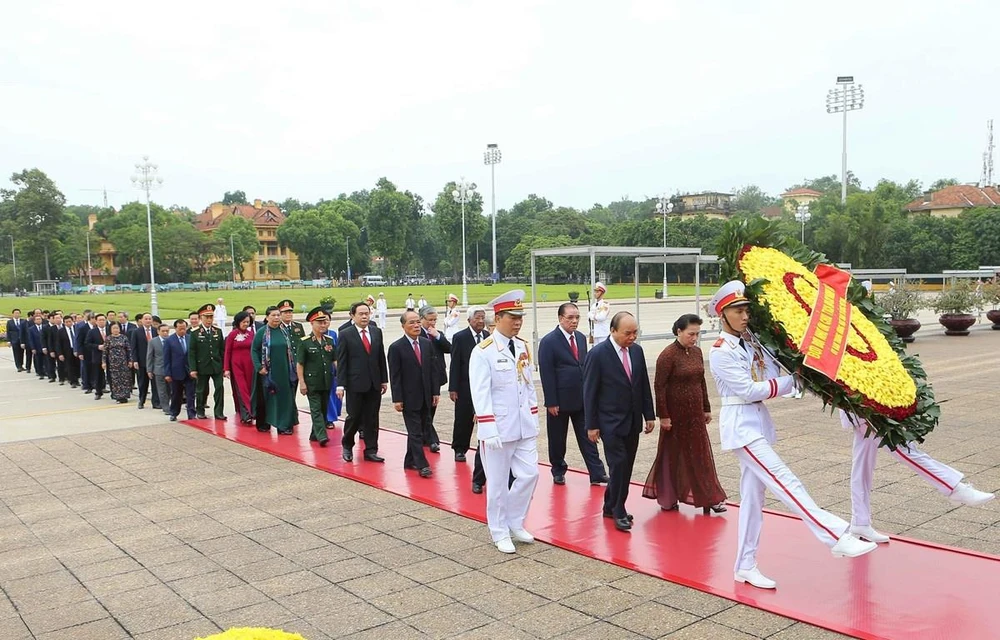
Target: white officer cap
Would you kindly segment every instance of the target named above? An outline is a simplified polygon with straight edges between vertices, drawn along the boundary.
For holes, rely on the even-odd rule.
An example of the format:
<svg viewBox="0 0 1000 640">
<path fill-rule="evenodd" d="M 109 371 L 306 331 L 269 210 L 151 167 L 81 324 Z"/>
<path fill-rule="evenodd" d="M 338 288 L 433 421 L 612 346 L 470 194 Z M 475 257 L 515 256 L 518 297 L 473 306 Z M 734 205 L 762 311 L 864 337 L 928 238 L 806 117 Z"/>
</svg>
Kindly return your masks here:
<svg viewBox="0 0 1000 640">
<path fill-rule="evenodd" d="M 502 312 L 506 312 L 516 316 L 524 316 L 524 310 L 522 302 L 525 295 L 524 290 L 516 289 L 505 293 L 492 300 L 488 305 L 493 310 L 494 314 L 498 314 Z"/>
<path fill-rule="evenodd" d="M 749 300 L 745 296 L 745 285 L 740 281 L 734 280 L 726 283 L 721 286 L 710 301 L 709 310 L 709 314 L 713 317 L 717 317 L 721 316 L 724 309 L 731 306 L 742 306 L 750 304 Z"/>
<path fill-rule="evenodd" d="M 606 292 L 606 288 L 604 284 L 600 282 L 597 282 L 594 287 L 595 291 L 599 290 L 603 292 Z"/>
</svg>

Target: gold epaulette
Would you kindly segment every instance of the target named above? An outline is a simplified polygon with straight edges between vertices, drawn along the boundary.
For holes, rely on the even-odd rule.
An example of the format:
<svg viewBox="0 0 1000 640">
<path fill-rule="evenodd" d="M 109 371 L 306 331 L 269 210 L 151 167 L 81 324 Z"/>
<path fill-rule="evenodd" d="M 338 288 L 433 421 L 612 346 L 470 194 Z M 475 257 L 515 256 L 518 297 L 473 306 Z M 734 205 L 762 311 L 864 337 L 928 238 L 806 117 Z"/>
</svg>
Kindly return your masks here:
<svg viewBox="0 0 1000 640">
<path fill-rule="evenodd" d="M 483 349 L 492 344 L 494 340 L 492 337 L 488 337 L 488 338 L 479 343 L 478 347 L 479 349 Z"/>
<path fill-rule="evenodd" d="M 307 336 L 303 336 L 301 339 L 302 341 L 306 341 L 310 339 L 311 339 L 312 335 L 311 334 Z"/>
</svg>

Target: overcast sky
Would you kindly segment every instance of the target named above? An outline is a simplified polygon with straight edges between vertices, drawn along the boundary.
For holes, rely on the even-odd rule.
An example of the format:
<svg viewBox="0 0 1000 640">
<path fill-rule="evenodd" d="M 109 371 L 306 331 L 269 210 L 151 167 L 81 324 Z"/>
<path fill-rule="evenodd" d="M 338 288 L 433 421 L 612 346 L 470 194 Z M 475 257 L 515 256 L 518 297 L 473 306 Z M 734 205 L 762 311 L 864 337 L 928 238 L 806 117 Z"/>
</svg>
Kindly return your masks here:
<svg viewBox="0 0 1000 640">
<path fill-rule="evenodd" d="M 382 175 L 432 201 L 445 182 L 465 175 L 489 195 L 489 172 L 481 157 L 487 142 L 498 142 L 504 156 L 496 171 L 497 207 L 506 207 L 534 192 L 575 208 L 674 191 L 727 190 L 753 182 L 772 195 L 805 178 L 840 173 L 841 117 L 825 113 L 825 97 L 838 75 L 853 74 L 867 91 L 864 109 L 849 116 L 849 166 L 868 187 L 881 177 L 929 182 L 941 177 L 978 181 L 988 118 L 1000 115 L 996 37 L 1000 2 L 806 2 L 619 0 L 615 2 L 491 0 L 259 2 L 48 2 L 5 2 L 0 47 L 0 175 L 36 166 L 50 174 L 72 203 L 99 204 L 106 185 L 112 205 L 135 199 L 129 178 L 143 153 L 159 164 L 165 183 L 154 200 L 201 210 L 228 190 L 243 189 L 249 198 L 313 200 L 372 186 Z"/>
</svg>

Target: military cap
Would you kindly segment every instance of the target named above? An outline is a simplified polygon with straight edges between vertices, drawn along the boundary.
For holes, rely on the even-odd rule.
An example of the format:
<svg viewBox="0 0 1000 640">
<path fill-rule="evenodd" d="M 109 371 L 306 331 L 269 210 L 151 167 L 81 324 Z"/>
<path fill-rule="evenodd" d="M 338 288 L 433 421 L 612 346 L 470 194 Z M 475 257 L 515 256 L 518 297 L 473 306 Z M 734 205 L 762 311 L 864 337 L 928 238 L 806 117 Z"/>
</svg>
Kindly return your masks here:
<svg viewBox="0 0 1000 640">
<path fill-rule="evenodd" d="M 198 316 L 208 313 L 212 313 L 214 316 L 215 305 L 211 304 L 212 303 L 208 303 L 198 308 Z"/>
<path fill-rule="evenodd" d="M 493 310 L 494 314 L 498 314 L 504 312 L 517 316 L 524 316 L 524 310 L 522 302 L 525 295 L 524 290 L 516 289 L 505 293 L 492 300 L 489 305 Z"/>
<path fill-rule="evenodd" d="M 277 305 L 279 312 L 290 311 L 294 311 L 294 303 L 290 299 L 286 299 L 280 301 Z"/>
<path fill-rule="evenodd" d="M 329 319 L 331 317 L 327 313 L 321 306 L 317 306 L 308 312 L 306 318 L 307 322 L 312 322 L 315 320 Z"/>
<path fill-rule="evenodd" d="M 733 280 L 722 285 L 716 292 L 710 302 L 709 309 L 710 315 L 717 316 L 721 316 L 724 309 L 731 306 L 740 306 L 749 305 L 750 301 L 745 296 L 745 286 L 740 280 Z"/>
</svg>

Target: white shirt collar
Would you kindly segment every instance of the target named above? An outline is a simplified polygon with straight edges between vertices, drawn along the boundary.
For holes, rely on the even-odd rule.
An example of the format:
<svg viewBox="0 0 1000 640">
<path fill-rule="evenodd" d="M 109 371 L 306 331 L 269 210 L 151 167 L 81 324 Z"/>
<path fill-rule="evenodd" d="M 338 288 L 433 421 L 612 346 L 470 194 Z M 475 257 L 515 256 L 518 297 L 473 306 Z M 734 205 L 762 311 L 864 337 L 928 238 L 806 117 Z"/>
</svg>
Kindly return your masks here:
<svg viewBox="0 0 1000 640">
<path fill-rule="evenodd" d="M 575 339 L 575 335 L 567 333 L 560 324 L 559 326 L 558 324 L 558 328 L 562 333 L 566 342 L 568 342 L 571 339 Z"/>
</svg>

